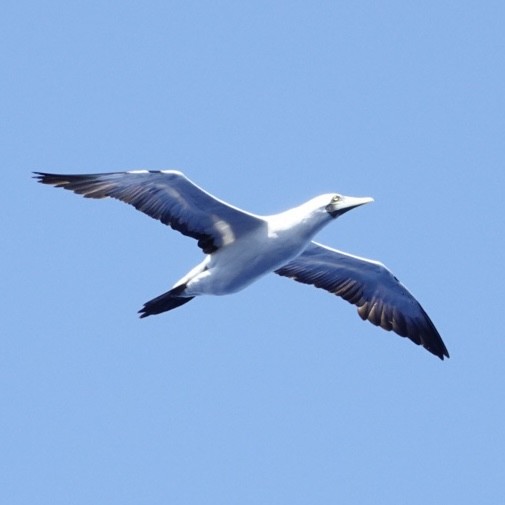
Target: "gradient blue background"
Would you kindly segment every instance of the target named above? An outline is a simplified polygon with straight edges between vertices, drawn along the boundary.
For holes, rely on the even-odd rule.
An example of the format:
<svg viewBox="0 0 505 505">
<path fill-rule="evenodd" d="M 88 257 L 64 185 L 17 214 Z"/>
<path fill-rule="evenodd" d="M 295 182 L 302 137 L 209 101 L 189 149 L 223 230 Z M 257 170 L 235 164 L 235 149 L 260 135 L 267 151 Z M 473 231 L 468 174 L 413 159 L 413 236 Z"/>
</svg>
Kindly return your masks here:
<svg viewBox="0 0 505 505">
<path fill-rule="evenodd" d="M 354 504 L 501 503 L 505 497 L 505 440 L 503 308 L 505 72 L 505 4 L 500 1 L 255 1 L 137 1 L 6 1 L 0 19 L 2 197 L 1 202 L 1 356 L 0 502 L 8 504 Z M 374 196 L 375 203 L 353 211 L 324 230 L 317 239 L 331 246 L 383 261 L 414 292 L 436 323 L 452 356 L 443 362 L 406 340 L 361 321 L 352 306 L 324 292 L 272 275 L 233 297 L 199 299 L 168 314 L 139 321 L 135 312 L 149 299 L 165 291 L 202 257 L 195 243 L 125 205 L 110 201 L 92 201 L 34 183 L 30 171 L 77 173 L 177 168 L 216 196 L 256 213 L 276 213 L 324 192 Z"/>
</svg>

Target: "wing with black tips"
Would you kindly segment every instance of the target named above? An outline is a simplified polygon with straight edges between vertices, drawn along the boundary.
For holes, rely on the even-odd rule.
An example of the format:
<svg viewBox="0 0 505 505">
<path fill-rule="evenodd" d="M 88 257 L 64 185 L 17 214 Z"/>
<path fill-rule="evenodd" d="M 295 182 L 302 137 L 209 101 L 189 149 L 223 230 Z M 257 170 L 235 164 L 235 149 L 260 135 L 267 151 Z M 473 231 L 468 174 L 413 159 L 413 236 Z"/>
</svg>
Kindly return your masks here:
<svg viewBox="0 0 505 505">
<path fill-rule="evenodd" d="M 302 254 L 275 272 L 305 284 L 310 284 L 334 294 L 357 306 L 360 317 L 388 331 L 392 330 L 401 336 L 407 337 L 415 343 L 422 346 L 441 359 L 450 356 L 436 328 L 422 307 L 404 285 L 381 263 L 361 258 L 312 242 Z"/>
<path fill-rule="evenodd" d="M 132 205 L 138 210 L 184 234 L 196 239 L 200 248 L 206 253 L 211 253 L 223 246 L 231 243 L 237 238 L 265 225 L 264 221 L 259 217 L 236 208 L 214 197 L 199 187 L 178 171 L 152 171 L 140 170 L 138 171 L 81 175 L 64 175 L 44 173 L 36 173 L 36 177 L 41 183 L 63 188 L 90 198 L 104 198 L 111 197 Z"/>
</svg>

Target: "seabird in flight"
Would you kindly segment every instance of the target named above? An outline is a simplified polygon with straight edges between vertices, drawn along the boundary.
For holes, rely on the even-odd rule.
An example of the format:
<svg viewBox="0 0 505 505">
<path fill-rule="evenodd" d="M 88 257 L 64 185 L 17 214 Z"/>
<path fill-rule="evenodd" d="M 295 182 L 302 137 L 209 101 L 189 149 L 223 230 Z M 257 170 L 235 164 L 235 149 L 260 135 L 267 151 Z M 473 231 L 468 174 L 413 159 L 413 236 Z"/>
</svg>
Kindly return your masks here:
<svg viewBox="0 0 505 505">
<path fill-rule="evenodd" d="M 197 240 L 206 257 L 167 292 L 147 302 L 139 312 L 141 318 L 171 310 L 188 302 L 198 295 L 224 295 L 239 291 L 266 274 L 272 272 L 328 291 L 357 306 L 359 316 L 386 330 L 391 330 L 423 347 L 441 359 L 450 356 L 436 328 L 422 307 L 412 295 L 382 263 L 344 253 L 313 241 L 314 236 L 325 226 L 349 210 L 372 201 L 372 197 L 356 198 L 333 193 L 316 197 L 297 207 L 275 215 L 263 216 L 252 214 L 221 201 L 200 188 L 178 171 L 157 171 L 138 170 L 126 172 L 79 175 L 63 175 L 35 172 L 38 182 L 70 190 L 89 198 L 114 198 L 132 205 L 137 209 L 180 232 Z"/>
</svg>

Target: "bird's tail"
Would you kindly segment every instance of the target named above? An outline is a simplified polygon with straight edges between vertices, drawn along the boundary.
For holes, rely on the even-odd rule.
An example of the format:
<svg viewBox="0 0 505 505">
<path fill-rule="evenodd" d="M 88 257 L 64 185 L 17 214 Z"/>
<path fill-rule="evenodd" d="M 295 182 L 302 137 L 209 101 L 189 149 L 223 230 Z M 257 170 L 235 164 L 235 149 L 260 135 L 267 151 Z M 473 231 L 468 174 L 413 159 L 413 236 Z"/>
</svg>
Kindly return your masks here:
<svg viewBox="0 0 505 505">
<path fill-rule="evenodd" d="M 141 319 L 148 316 L 162 313 L 178 307 L 188 302 L 194 298 L 194 296 L 180 296 L 186 287 L 186 285 L 180 285 L 157 297 L 145 303 L 142 309 L 138 311 Z"/>
</svg>

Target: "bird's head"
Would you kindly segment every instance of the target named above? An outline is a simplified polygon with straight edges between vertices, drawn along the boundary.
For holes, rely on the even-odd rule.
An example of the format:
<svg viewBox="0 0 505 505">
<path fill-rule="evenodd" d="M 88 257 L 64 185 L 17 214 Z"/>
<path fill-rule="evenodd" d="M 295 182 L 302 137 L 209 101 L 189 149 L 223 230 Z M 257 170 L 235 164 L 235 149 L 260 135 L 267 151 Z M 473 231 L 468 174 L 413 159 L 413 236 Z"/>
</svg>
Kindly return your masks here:
<svg viewBox="0 0 505 505">
<path fill-rule="evenodd" d="M 356 197 L 346 196 L 338 194 L 333 194 L 329 195 L 324 195 L 328 197 L 326 205 L 324 207 L 325 211 L 333 218 L 336 218 L 348 211 L 354 208 L 374 201 L 374 199 L 370 197 Z"/>
</svg>

